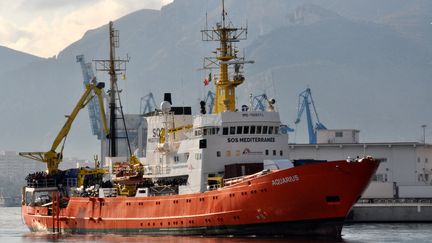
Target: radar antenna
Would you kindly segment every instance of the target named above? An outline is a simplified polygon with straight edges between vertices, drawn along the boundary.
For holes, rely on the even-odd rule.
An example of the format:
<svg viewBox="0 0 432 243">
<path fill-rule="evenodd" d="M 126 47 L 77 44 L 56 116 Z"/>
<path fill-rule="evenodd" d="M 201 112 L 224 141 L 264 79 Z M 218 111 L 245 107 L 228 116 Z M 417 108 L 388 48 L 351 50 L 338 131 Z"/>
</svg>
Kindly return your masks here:
<svg viewBox="0 0 432 243">
<path fill-rule="evenodd" d="M 213 57 L 208 57 L 204 58 L 203 69 L 219 69 L 219 75 L 218 80 L 214 81 L 215 85 L 214 113 L 230 111 L 232 112 L 236 110 L 236 103 L 235 88 L 239 85 L 243 83 L 245 79 L 241 71 L 244 64 L 249 63 L 253 63 L 253 61 L 246 61 L 244 57 L 240 57 L 236 54 L 239 52 L 235 45 L 236 42 L 247 39 L 247 27 L 236 28 L 231 23 L 227 24 L 226 19 L 227 14 L 225 10 L 224 0 L 222 0 L 222 18 L 221 23 L 216 23 L 215 28 L 209 29 L 201 30 L 203 41 L 218 41 L 220 45 L 214 52 L 217 56 Z M 234 70 L 232 78 L 229 77 L 229 66 L 234 65 Z"/>
</svg>

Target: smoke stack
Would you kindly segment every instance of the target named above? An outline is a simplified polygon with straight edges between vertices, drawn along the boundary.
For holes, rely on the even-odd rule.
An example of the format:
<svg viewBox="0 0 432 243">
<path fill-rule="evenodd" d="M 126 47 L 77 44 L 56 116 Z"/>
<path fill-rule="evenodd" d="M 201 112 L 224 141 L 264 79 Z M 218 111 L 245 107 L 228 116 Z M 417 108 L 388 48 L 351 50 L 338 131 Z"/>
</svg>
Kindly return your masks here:
<svg viewBox="0 0 432 243">
<path fill-rule="evenodd" d="M 166 101 L 170 103 L 172 105 L 171 93 L 164 93 L 164 101 Z"/>
</svg>

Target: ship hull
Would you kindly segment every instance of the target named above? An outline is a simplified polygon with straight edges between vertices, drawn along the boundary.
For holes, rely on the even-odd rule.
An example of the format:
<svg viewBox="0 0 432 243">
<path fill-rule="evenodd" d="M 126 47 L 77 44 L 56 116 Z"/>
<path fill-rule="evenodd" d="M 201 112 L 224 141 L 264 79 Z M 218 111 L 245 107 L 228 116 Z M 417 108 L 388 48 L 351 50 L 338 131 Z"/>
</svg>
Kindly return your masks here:
<svg viewBox="0 0 432 243">
<path fill-rule="evenodd" d="M 23 206 L 22 211 L 24 221 L 31 231 L 55 231 L 75 233 L 116 233 L 165 235 L 298 235 L 340 237 L 344 219 L 353 205 L 360 197 L 378 166 L 378 162 L 372 159 L 364 159 L 360 162 L 338 161 L 298 166 L 293 168 L 270 172 L 212 191 L 201 193 L 168 196 L 148 197 L 83 198 L 79 197 L 70 198 L 68 205 L 60 210 L 58 215 L 53 215 L 47 207 Z"/>
</svg>

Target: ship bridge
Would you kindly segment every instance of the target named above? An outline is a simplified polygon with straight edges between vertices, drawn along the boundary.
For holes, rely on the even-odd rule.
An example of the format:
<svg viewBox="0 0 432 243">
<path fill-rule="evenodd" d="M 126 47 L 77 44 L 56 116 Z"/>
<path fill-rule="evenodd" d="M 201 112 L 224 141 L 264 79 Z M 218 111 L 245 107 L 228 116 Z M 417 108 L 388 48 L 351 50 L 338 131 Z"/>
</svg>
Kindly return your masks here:
<svg viewBox="0 0 432 243">
<path fill-rule="evenodd" d="M 280 117 L 278 112 L 256 111 L 247 111 L 243 112 L 225 112 L 213 114 L 203 115 L 198 115 L 194 117 L 193 126 L 196 128 L 210 126 L 220 126 L 231 123 L 252 122 L 268 123 L 272 123 L 272 125 L 276 124 L 280 125 Z"/>
</svg>

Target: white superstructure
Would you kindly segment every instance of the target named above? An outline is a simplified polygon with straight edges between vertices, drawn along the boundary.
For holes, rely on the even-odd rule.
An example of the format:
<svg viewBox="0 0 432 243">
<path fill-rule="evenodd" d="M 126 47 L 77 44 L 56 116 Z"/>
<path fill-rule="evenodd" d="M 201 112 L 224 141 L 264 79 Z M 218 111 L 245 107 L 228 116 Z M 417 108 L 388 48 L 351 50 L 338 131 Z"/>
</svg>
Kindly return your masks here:
<svg viewBox="0 0 432 243">
<path fill-rule="evenodd" d="M 180 192 L 186 193 L 201 192 L 208 190 L 208 178 L 216 176 L 226 177 L 225 165 L 237 164 L 259 164 L 263 165 L 263 160 L 275 160 L 286 159 L 288 150 L 286 145 L 288 141 L 288 134 L 281 134 L 279 113 L 274 111 L 260 111 L 226 112 L 215 114 L 198 115 L 194 116 L 180 112 L 167 111 L 155 113 L 154 115 L 145 117 L 148 125 L 146 158 L 140 160 L 145 166 L 145 176 L 162 178 L 184 176 L 188 178 L 187 185 L 180 187 Z M 247 173 L 247 166 L 240 167 L 243 175 Z"/>
</svg>

